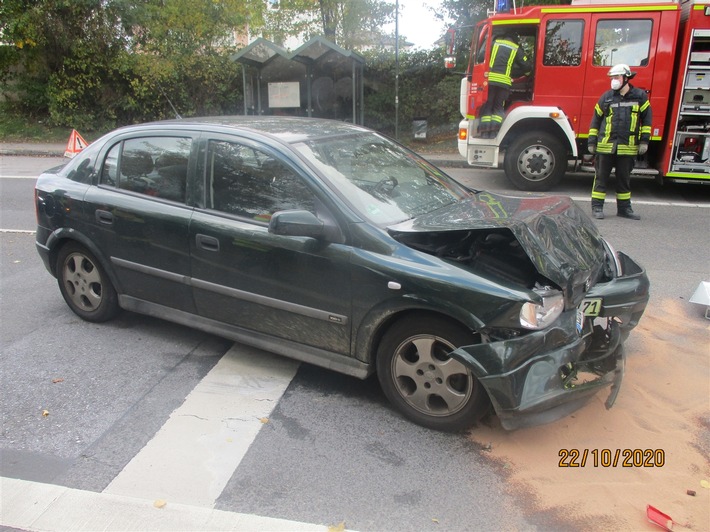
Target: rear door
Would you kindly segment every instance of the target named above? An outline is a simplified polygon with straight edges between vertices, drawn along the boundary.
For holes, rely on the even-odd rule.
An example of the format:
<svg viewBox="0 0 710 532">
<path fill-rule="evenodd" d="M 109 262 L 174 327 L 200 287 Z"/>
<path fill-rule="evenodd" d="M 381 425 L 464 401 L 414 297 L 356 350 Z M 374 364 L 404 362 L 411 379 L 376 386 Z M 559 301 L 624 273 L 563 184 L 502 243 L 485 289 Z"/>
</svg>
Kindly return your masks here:
<svg viewBox="0 0 710 532">
<path fill-rule="evenodd" d="M 97 186 L 90 187 L 85 197 L 87 216 L 92 220 L 90 238 L 109 260 L 118 280 L 120 292 L 124 295 L 189 312 L 195 311 L 189 282 L 190 268 L 188 232 L 192 209 L 187 203 L 187 177 L 196 137 L 189 133 L 183 134 L 143 133 L 139 135 L 120 137 L 104 149 L 100 157 L 102 163 Z"/>
<path fill-rule="evenodd" d="M 306 174 L 284 159 L 275 150 L 246 139 L 215 135 L 204 140 L 203 169 L 206 208 L 196 210 L 190 226 L 190 241 L 194 295 L 199 315 L 253 331 L 346 355 L 350 354 L 351 309 L 350 252 L 347 246 L 334 243 L 324 243 L 311 238 L 282 236 L 269 233 L 268 224 L 273 213 L 282 210 L 309 210 L 321 219 L 332 219 L 327 207 Z"/>
</svg>

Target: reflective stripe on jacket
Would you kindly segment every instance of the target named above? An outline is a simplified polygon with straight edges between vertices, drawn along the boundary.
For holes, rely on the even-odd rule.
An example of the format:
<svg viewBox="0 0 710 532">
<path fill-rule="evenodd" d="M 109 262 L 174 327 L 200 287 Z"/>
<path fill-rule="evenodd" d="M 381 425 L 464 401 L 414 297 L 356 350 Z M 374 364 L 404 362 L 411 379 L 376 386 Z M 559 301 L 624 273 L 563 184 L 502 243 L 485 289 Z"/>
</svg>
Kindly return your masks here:
<svg viewBox="0 0 710 532">
<path fill-rule="evenodd" d="M 508 40 L 499 38 L 494 41 L 489 63 L 488 83 L 508 87 L 512 86 L 512 73 L 514 68 L 518 76 L 522 75 L 526 75 L 530 73 L 530 65 L 528 60 L 524 53 L 516 43 Z"/>
<path fill-rule="evenodd" d="M 588 145 L 596 145 L 596 153 L 607 154 L 616 153 L 620 155 L 637 155 L 639 142 L 649 143 L 651 134 L 652 115 L 650 104 L 646 92 L 630 85 L 630 89 L 623 97 L 619 91 L 609 90 L 602 95 L 595 107 L 589 131 Z"/>
</svg>

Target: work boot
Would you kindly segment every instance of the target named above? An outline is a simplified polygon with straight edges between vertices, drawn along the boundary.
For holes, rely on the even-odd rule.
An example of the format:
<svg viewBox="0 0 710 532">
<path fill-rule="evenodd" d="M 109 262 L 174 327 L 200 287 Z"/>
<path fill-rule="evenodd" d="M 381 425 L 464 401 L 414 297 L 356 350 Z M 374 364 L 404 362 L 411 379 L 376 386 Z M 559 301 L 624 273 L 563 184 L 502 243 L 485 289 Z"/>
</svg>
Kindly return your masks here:
<svg viewBox="0 0 710 532">
<path fill-rule="evenodd" d="M 634 220 L 640 220 L 640 216 L 634 213 L 630 205 L 620 206 L 617 211 L 617 216 Z"/>
<path fill-rule="evenodd" d="M 603 208 L 604 203 L 603 200 L 592 199 L 592 205 L 591 203 L 593 217 L 596 219 L 604 219 Z"/>
<path fill-rule="evenodd" d="M 631 201 L 627 199 L 623 200 L 617 199 L 617 216 L 630 219 L 636 220 L 640 220 L 640 216 L 634 213 L 631 206 Z"/>
</svg>

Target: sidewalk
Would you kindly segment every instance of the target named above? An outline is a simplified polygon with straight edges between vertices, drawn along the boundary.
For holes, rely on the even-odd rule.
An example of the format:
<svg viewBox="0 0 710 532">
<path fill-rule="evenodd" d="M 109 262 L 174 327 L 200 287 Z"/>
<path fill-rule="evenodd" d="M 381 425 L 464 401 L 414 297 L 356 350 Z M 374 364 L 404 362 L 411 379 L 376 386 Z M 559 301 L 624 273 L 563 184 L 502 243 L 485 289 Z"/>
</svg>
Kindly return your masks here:
<svg viewBox="0 0 710 532">
<path fill-rule="evenodd" d="M 48 157 L 63 157 L 67 145 L 63 143 L 10 143 L 0 142 L 0 156 L 25 156 Z M 457 168 L 464 168 L 468 167 L 465 160 L 454 149 L 444 152 L 428 153 L 426 146 L 423 145 L 421 151 L 417 150 L 417 146 L 415 145 L 409 148 L 417 151 L 423 157 L 432 163 L 440 167 Z"/>
<path fill-rule="evenodd" d="M 0 145 L 0 156 L 30 156 L 53 157 L 63 157 L 66 147 L 66 143 L 35 143 L 31 142 L 23 143 L 8 143 L 2 142 Z"/>
</svg>

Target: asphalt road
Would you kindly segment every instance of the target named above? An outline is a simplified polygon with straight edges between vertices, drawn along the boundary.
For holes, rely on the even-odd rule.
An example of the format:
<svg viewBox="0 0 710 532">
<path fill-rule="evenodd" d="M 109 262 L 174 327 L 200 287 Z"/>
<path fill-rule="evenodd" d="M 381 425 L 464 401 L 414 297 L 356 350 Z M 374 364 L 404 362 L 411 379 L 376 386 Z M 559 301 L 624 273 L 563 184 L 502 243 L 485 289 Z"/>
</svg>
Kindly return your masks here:
<svg viewBox="0 0 710 532">
<path fill-rule="evenodd" d="M 63 159 L 18 157 L 2 157 L 0 165 L 0 365 L 3 392 L 0 398 L 2 420 L 0 475 L 46 485 L 64 486 L 102 497 L 121 495 L 117 480 L 129 476 L 125 484 L 138 490 L 143 479 L 130 477 L 131 464 L 152 447 L 166 456 L 180 446 L 182 437 L 160 438 L 181 417 L 174 414 L 193 404 L 195 390 L 213 381 L 223 364 L 237 359 L 286 364 L 219 338 L 148 317 L 124 313 L 108 324 L 91 324 L 80 320 L 66 306 L 52 277 L 46 272 L 34 248 L 33 177 Z M 198 477 L 182 502 L 192 508 L 206 506 L 220 510 L 332 526 L 342 523 L 351 530 L 405 530 L 544 529 L 565 527 L 557 514 L 536 511 L 529 494 L 517 492 L 506 484 L 506 471 L 488 458 L 487 453 L 464 436 L 436 433 L 406 422 L 391 410 L 374 380 L 360 381 L 301 363 L 273 400 L 238 459 L 230 448 L 221 456 L 204 441 L 171 465 L 149 473 L 173 485 L 183 465 L 200 456 L 220 457 L 202 467 L 225 476 L 211 503 L 204 503 Z M 611 216 L 597 223 L 605 237 L 646 266 L 652 281 L 652 301 L 661 304 L 665 297 L 687 299 L 701 280 L 710 280 L 707 234 L 710 227 L 710 187 L 660 187 L 650 180 L 634 184 L 635 210 L 644 217 L 640 223 Z M 510 190 L 502 172 L 452 168 L 449 173 L 475 188 Z M 556 191 L 587 201 L 592 176 L 574 175 Z M 215 385 L 211 390 L 212 410 L 245 400 L 230 395 L 229 387 Z M 146 499 L 177 500 L 148 485 Z M 702 310 L 687 304 L 688 318 L 697 320 Z M 184 414 L 189 418 L 207 418 L 210 412 Z M 3 512 L 1 525 L 14 526 Z M 183 439 L 201 437 L 192 430 Z M 185 518 L 185 530 L 195 522 Z M 150 475 L 145 467 L 139 477 Z"/>
</svg>

